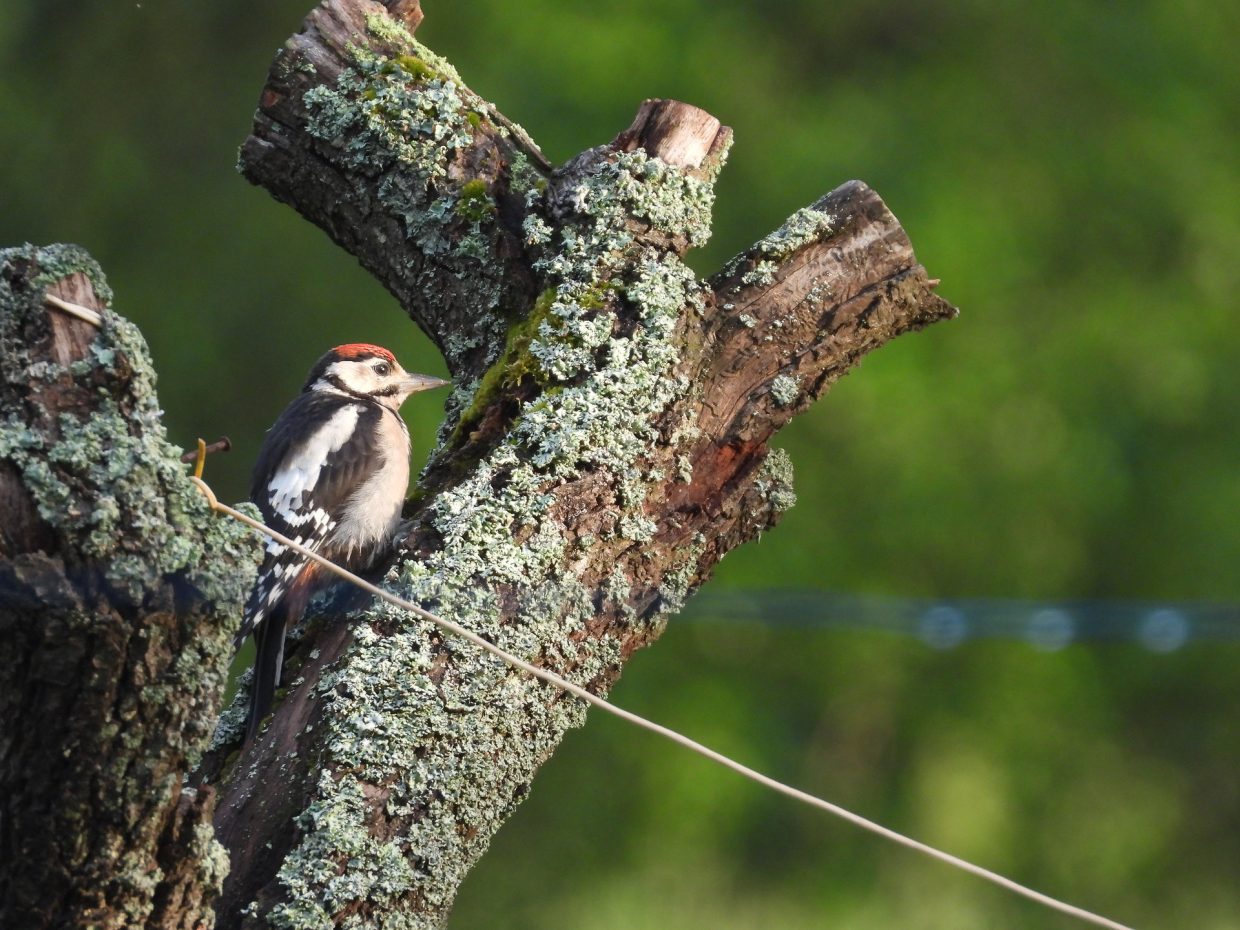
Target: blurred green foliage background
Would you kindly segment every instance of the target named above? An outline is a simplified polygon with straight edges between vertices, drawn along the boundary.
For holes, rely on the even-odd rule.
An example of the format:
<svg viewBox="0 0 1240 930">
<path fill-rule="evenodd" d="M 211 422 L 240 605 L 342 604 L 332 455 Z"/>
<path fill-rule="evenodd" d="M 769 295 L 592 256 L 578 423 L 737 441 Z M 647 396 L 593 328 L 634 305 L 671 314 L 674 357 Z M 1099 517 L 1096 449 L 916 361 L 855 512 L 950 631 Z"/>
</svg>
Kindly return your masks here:
<svg viewBox="0 0 1240 930">
<path fill-rule="evenodd" d="M 1240 319 L 1240 55 L 1240 7 L 1234 2 L 913 3 L 908 0 L 679 0 L 593 1 L 427 0 L 422 39 L 452 59 L 473 87 L 527 127 L 555 162 L 616 134 L 646 96 L 672 96 L 701 105 L 735 128 L 736 146 L 719 186 L 714 242 L 692 260 L 703 274 L 838 183 L 859 176 L 883 194 L 961 318 L 883 348 L 781 437 L 797 465 L 800 502 L 779 528 L 721 565 L 715 587 L 785 586 L 898 595 L 1240 601 Z M 1240 705 L 1236 645 L 1197 642 L 1165 657 L 1128 645 L 1077 644 L 1050 654 L 1016 642 L 974 642 L 939 653 L 908 636 L 673 620 L 663 642 L 633 660 L 615 698 L 775 775 L 1029 883 L 1144 928 L 1236 928 L 1240 922 Z M 296 28 L 310 1 L 8 0 L 0 20 L 0 243 L 79 241 L 101 261 L 117 293 L 117 309 L 139 323 L 152 346 L 174 441 L 230 434 L 238 451 L 211 459 L 208 476 L 223 498 L 240 499 L 260 437 L 324 348 L 347 340 L 388 343 L 415 369 L 442 374 L 442 364 L 388 296 L 322 234 L 234 174 L 233 165 L 273 51 Z M 453 928 L 1052 928 L 1076 924 L 775 797 L 605 718 L 568 739 L 463 891 Z M 440 411 L 429 401 L 409 405 L 415 440 L 426 450 Z"/>
</svg>

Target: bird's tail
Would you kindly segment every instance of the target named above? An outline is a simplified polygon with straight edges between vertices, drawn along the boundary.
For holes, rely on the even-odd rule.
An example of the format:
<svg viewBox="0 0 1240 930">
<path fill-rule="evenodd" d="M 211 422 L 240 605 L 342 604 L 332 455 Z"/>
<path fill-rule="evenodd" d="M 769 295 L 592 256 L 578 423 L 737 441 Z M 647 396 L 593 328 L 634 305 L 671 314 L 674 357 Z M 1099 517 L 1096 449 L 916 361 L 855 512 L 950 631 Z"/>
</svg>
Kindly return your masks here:
<svg viewBox="0 0 1240 930">
<path fill-rule="evenodd" d="M 287 600 L 278 604 L 254 630 L 256 653 L 250 696 L 250 703 L 245 742 L 251 741 L 257 733 L 263 720 L 270 711 L 276 690 L 280 682 L 289 605 Z"/>
</svg>

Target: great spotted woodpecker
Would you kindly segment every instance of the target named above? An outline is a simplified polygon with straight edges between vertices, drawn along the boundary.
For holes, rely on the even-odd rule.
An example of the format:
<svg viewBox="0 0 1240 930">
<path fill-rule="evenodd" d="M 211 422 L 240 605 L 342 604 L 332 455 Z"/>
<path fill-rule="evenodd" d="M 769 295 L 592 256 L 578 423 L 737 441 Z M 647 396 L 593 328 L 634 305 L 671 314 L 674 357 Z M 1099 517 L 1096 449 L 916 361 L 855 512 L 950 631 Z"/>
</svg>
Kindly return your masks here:
<svg viewBox="0 0 1240 930">
<path fill-rule="evenodd" d="M 251 496 L 269 526 L 322 556 L 354 570 L 368 569 L 391 543 L 407 489 L 411 440 L 398 408 L 410 394 L 448 384 L 439 378 L 406 373 L 389 350 L 366 343 L 334 347 L 315 363 L 301 392 L 279 417 L 264 439 L 252 477 Z M 246 738 L 252 739 L 269 708 L 280 679 L 286 630 L 298 621 L 312 595 L 330 581 L 331 576 L 303 555 L 271 539 L 244 612 L 237 645 L 253 632 L 257 649 Z"/>
</svg>

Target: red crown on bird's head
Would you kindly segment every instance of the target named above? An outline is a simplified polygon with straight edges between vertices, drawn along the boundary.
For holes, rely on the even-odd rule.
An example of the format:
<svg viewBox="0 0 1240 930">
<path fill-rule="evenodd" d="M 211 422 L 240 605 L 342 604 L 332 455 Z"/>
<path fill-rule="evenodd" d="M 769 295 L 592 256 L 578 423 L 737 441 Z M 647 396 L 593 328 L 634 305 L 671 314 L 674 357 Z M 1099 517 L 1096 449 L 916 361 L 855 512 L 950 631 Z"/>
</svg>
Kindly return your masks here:
<svg viewBox="0 0 1240 930">
<path fill-rule="evenodd" d="M 332 351 L 338 358 L 357 360 L 372 357 L 382 357 L 391 362 L 396 363 L 395 355 L 387 349 L 373 344 L 355 343 L 335 347 Z"/>
</svg>

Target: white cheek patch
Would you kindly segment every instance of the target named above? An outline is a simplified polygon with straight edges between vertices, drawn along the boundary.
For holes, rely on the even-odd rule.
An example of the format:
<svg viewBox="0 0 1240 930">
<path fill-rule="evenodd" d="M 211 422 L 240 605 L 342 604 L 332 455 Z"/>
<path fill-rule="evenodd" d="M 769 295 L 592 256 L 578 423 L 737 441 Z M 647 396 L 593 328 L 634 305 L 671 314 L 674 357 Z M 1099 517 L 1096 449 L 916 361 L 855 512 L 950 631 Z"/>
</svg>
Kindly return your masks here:
<svg viewBox="0 0 1240 930">
<path fill-rule="evenodd" d="M 267 487 L 269 505 L 292 526 L 300 526 L 312 520 L 319 522 L 327 515 L 312 509 L 305 509 L 304 504 L 317 484 L 322 467 L 331 454 L 339 450 L 354 432 L 361 410 L 358 405 L 349 405 L 339 410 L 303 445 L 292 453 L 272 477 Z"/>
<path fill-rule="evenodd" d="M 377 376 L 369 364 L 353 361 L 339 361 L 332 364 L 324 373 L 325 378 L 334 377 L 350 390 L 362 394 L 367 394 L 375 389 L 377 382 Z"/>
</svg>

